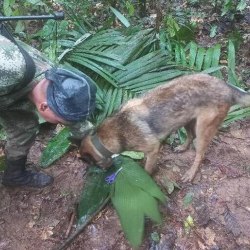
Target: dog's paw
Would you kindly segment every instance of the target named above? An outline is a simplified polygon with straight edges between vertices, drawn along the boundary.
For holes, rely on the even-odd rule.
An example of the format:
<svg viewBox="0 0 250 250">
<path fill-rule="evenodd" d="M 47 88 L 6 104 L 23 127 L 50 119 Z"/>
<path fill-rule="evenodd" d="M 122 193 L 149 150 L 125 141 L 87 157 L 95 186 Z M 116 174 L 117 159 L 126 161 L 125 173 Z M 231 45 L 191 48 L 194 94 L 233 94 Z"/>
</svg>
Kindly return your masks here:
<svg viewBox="0 0 250 250">
<path fill-rule="evenodd" d="M 192 182 L 192 180 L 193 180 L 195 176 L 195 172 L 190 169 L 190 170 L 187 171 L 184 175 L 181 180 L 183 180 L 181 181 L 185 183 L 188 182 Z"/>
</svg>

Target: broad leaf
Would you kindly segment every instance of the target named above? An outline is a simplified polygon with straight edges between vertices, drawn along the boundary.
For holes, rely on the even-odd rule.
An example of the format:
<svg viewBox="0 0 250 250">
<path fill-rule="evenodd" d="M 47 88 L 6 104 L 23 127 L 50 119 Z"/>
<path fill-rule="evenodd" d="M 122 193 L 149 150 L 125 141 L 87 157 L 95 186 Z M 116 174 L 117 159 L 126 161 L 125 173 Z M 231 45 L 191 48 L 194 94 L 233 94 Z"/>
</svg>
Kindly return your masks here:
<svg viewBox="0 0 250 250">
<path fill-rule="evenodd" d="M 47 146 L 43 152 L 41 157 L 40 160 L 40 166 L 44 168 L 48 167 L 50 165 L 56 160 L 60 158 L 68 150 L 70 146 L 70 141 L 68 141 L 69 133 L 69 129 L 67 128 L 63 128 L 57 135 L 50 140 Z"/>
<path fill-rule="evenodd" d="M 88 172 L 84 185 L 83 191 L 82 191 L 78 208 L 78 224 L 80 225 L 85 223 L 97 212 L 109 201 L 108 197 L 110 196 L 110 185 L 108 185 L 105 181 L 105 177 L 110 173 L 105 171 L 104 171 L 96 167 L 91 167 Z"/>
<path fill-rule="evenodd" d="M 159 188 L 149 175 L 134 161 L 128 157 L 118 156 L 114 161 L 116 168 L 121 170 L 117 176 L 113 187 L 112 200 L 120 219 L 123 230 L 130 243 L 135 247 L 139 246 L 141 243 L 144 230 L 144 220 L 146 216 L 157 223 L 161 223 L 161 216 L 158 208 L 157 199 L 158 199 L 165 203 L 166 198 Z"/>
<path fill-rule="evenodd" d="M 155 182 L 139 164 L 130 158 L 128 157 L 120 156 L 115 159 L 114 159 L 116 166 L 116 167 L 121 166 L 125 169 L 118 175 L 119 179 L 121 176 L 131 182 L 131 184 L 137 186 L 143 190 L 147 193 L 163 202 L 165 202 L 167 197 L 165 196 Z"/>
<path fill-rule="evenodd" d="M 143 235 L 144 227 L 144 214 L 141 209 L 141 205 L 138 199 L 141 193 L 141 189 L 136 189 L 128 183 L 128 181 L 124 178 L 119 178 L 119 174 L 115 183 L 115 192 L 112 197 L 112 202 L 115 207 L 120 219 L 121 225 L 124 232 L 126 236 L 130 243 L 134 246 L 138 246 L 141 244 Z"/>
</svg>

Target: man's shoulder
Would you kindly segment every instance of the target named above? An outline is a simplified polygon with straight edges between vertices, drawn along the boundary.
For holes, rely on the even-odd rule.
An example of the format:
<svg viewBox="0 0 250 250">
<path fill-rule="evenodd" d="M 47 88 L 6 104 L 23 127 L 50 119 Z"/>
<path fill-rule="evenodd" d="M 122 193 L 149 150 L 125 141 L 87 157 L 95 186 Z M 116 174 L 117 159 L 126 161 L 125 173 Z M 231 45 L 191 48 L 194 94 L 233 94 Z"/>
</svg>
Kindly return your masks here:
<svg viewBox="0 0 250 250">
<path fill-rule="evenodd" d="M 1 97 L 11 92 L 15 88 L 18 83 L 23 77 L 26 66 L 25 61 L 22 54 L 17 46 L 12 42 L 8 39 L 1 35 L 0 36 L 0 95 Z"/>
</svg>

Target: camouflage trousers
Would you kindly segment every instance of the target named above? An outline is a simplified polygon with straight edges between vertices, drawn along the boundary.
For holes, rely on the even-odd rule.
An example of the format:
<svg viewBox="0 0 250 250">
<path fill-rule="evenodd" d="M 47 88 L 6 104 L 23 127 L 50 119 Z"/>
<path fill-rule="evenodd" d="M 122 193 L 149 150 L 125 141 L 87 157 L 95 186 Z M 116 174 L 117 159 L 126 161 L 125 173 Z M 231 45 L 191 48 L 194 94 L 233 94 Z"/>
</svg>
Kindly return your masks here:
<svg viewBox="0 0 250 250">
<path fill-rule="evenodd" d="M 7 136 L 7 142 L 5 146 L 5 154 L 7 158 L 15 160 L 19 159 L 24 156 L 27 156 L 29 150 L 33 143 L 38 132 L 39 128 L 38 118 L 36 112 L 32 110 L 31 111 L 23 110 L 10 110 L 2 111 L 1 109 L 0 116 L 0 123 L 6 132 Z"/>
</svg>

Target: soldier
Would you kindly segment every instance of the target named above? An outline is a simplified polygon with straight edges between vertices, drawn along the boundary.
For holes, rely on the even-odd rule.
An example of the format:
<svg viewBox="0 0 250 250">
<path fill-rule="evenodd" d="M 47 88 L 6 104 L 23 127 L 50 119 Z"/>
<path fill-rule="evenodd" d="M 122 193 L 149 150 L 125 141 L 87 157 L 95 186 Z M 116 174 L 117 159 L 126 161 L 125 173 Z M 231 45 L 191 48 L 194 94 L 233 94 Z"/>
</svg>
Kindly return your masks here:
<svg viewBox="0 0 250 250">
<path fill-rule="evenodd" d="M 53 183 L 53 177 L 44 173 L 31 171 L 26 169 L 26 161 L 29 150 L 33 143 L 39 128 L 38 118 L 38 114 L 50 123 L 59 124 L 57 123 L 65 124 L 71 128 L 73 135 L 79 136 L 85 129 L 89 129 L 90 123 L 86 120 L 95 107 L 95 101 L 96 87 L 93 81 L 83 73 L 61 68 L 54 68 L 52 64 L 41 55 L 41 53 L 27 45 L 18 43 L 6 36 L 0 35 L 0 123 L 7 133 L 7 142 L 5 146 L 5 151 L 6 169 L 3 174 L 2 183 L 6 186 L 27 186 L 41 188 Z"/>
</svg>

